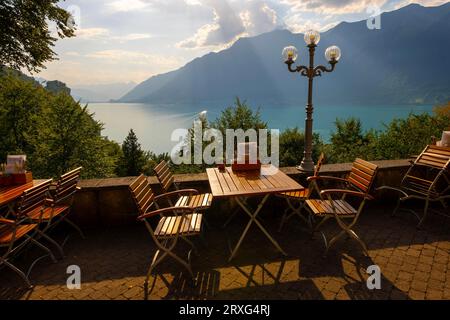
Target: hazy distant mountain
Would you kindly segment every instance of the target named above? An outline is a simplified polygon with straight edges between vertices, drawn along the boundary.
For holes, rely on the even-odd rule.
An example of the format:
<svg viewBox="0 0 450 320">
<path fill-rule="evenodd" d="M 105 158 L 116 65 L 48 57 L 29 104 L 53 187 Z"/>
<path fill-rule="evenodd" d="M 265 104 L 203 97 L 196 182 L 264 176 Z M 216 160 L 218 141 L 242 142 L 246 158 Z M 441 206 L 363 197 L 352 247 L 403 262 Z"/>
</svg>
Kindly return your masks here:
<svg viewBox="0 0 450 320">
<path fill-rule="evenodd" d="M 84 103 L 95 102 L 106 102 L 118 99 L 131 90 L 137 85 L 133 81 L 128 83 L 118 83 L 95 85 L 77 86 L 72 89 L 72 95 L 76 100 L 80 100 Z"/>
<path fill-rule="evenodd" d="M 381 14 L 381 30 L 369 30 L 365 21 L 350 23 L 342 23 L 322 34 L 316 56 L 317 63 L 325 64 L 324 51 L 329 46 L 335 44 L 341 48 L 343 55 L 334 72 L 315 79 L 315 102 L 339 104 L 343 103 L 366 104 L 433 103 L 450 100 L 450 60 L 447 56 L 450 52 L 450 3 L 436 7 L 425 7 L 415 4 L 404 7 L 398 10 Z M 242 38 L 229 48 L 218 53 L 211 53 L 196 59 L 176 71 L 152 77 L 140 84 L 120 99 L 121 102 L 180 103 L 201 103 L 216 101 L 229 100 L 236 96 L 253 101 L 266 104 L 289 103 L 302 103 L 306 102 L 307 80 L 298 74 L 289 73 L 281 58 L 281 50 L 287 45 L 295 45 L 300 51 L 299 62 L 307 65 L 307 51 L 301 34 L 294 34 L 285 30 L 278 30 L 251 38 Z"/>
</svg>

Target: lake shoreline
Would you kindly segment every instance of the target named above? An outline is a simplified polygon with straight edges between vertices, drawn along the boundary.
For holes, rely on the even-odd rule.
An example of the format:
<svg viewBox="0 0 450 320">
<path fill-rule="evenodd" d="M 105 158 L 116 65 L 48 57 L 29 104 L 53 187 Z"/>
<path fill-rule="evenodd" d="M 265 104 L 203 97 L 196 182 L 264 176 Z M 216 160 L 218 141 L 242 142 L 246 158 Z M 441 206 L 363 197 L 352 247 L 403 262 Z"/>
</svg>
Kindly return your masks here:
<svg viewBox="0 0 450 320">
<path fill-rule="evenodd" d="M 157 153 L 169 152 L 177 143 L 170 140 L 173 130 L 182 128 L 189 129 L 201 111 L 207 111 L 207 118 L 211 121 L 217 118 L 226 107 L 233 104 L 226 101 L 214 106 L 203 104 L 190 105 L 168 104 L 114 103 L 88 103 L 88 110 L 94 113 L 94 118 L 105 124 L 102 134 L 119 143 L 123 141 L 130 129 L 134 129 L 143 149 Z M 329 140 L 330 134 L 335 128 L 334 123 L 336 119 L 360 118 L 363 130 L 373 129 L 378 130 L 383 129 L 383 123 L 387 124 L 395 118 L 406 118 L 409 114 L 432 113 L 433 105 L 345 105 L 325 105 L 317 104 L 314 108 L 314 132 L 319 133 L 325 141 Z M 268 123 L 269 128 L 283 130 L 296 127 L 303 131 L 305 116 L 305 108 L 302 104 L 295 105 L 268 105 L 259 107 L 251 105 L 253 110 L 260 110 L 261 118 Z"/>
</svg>

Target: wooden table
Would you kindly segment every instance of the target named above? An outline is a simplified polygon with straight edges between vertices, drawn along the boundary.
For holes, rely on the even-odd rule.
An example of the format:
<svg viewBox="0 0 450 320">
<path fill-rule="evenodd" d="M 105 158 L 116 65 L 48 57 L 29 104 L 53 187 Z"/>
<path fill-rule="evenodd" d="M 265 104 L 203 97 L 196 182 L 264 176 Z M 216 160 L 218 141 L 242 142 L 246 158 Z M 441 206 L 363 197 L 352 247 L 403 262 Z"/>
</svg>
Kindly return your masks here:
<svg viewBox="0 0 450 320">
<path fill-rule="evenodd" d="M 266 174 L 262 171 L 233 172 L 231 168 L 227 167 L 223 172 L 216 168 L 208 168 L 207 173 L 212 193 L 214 198 L 231 198 L 235 199 L 239 206 L 249 215 L 250 219 L 243 232 L 236 246 L 232 251 L 229 261 L 233 259 L 244 239 L 251 225 L 255 223 L 259 228 L 279 251 L 285 255 L 287 255 L 277 242 L 268 232 L 257 219 L 257 216 L 266 202 L 270 195 L 281 192 L 285 192 L 301 190 L 305 188 L 299 184 L 281 171 L 277 169 L 275 174 Z M 252 211 L 246 199 L 253 196 L 264 196 L 256 209 Z"/>
<path fill-rule="evenodd" d="M 6 206 L 8 207 L 8 211 L 7 215 L 14 212 L 14 204 L 17 199 L 21 196 L 24 191 L 30 188 L 41 184 L 47 180 L 35 180 L 27 184 L 10 186 L 4 187 L 0 187 L 0 208 Z"/>
</svg>

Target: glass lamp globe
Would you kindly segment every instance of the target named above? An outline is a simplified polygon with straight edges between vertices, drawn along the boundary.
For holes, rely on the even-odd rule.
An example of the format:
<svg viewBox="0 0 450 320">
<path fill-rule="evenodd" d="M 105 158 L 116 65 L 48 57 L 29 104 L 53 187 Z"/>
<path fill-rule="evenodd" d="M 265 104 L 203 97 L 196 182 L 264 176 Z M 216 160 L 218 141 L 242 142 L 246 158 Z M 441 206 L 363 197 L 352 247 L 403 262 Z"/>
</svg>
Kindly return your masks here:
<svg viewBox="0 0 450 320">
<path fill-rule="evenodd" d="M 333 60 L 337 61 L 340 59 L 341 55 L 341 51 L 339 47 L 335 46 L 331 46 L 327 48 L 325 52 L 325 56 L 327 61 L 331 61 Z"/>
<path fill-rule="evenodd" d="M 308 30 L 304 35 L 304 40 L 307 45 L 316 44 L 316 45 L 319 43 L 320 39 L 320 34 L 318 31 L 314 30 Z"/>
<path fill-rule="evenodd" d="M 287 46 L 289 47 L 285 47 L 282 52 L 282 56 L 285 62 L 286 61 L 295 61 L 298 57 L 298 51 L 296 47 L 292 46 Z"/>
</svg>

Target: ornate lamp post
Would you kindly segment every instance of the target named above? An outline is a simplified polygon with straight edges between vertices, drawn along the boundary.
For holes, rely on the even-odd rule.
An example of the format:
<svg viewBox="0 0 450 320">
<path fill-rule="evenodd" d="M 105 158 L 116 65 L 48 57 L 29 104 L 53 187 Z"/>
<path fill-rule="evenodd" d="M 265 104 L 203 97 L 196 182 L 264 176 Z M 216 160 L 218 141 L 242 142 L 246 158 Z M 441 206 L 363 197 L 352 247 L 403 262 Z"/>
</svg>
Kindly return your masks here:
<svg viewBox="0 0 450 320">
<path fill-rule="evenodd" d="M 313 118 L 312 117 L 313 111 L 312 94 L 314 77 L 321 76 L 323 72 L 332 72 L 341 56 L 341 50 L 336 46 L 331 46 L 325 50 L 325 56 L 331 67 L 328 68 L 322 65 L 314 66 L 314 56 L 316 47 L 320 40 L 320 34 L 318 31 L 310 30 L 304 34 L 304 39 L 309 49 L 309 67 L 301 65 L 302 66 L 293 67 L 293 65 L 298 56 L 298 50 L 293 46 L 289 46 L 284 48 L 282 53 L 284 60 L 287 65 L 290 72 L 298 72 L 303 76 L 308 77 L 308 100 L 306 108 L 305 135 L 305 140 L 304 157 L 298 169 L 305 172 L 312 172 L 314 169 L 314 163 L 312 159 Z"/>
</svg>

